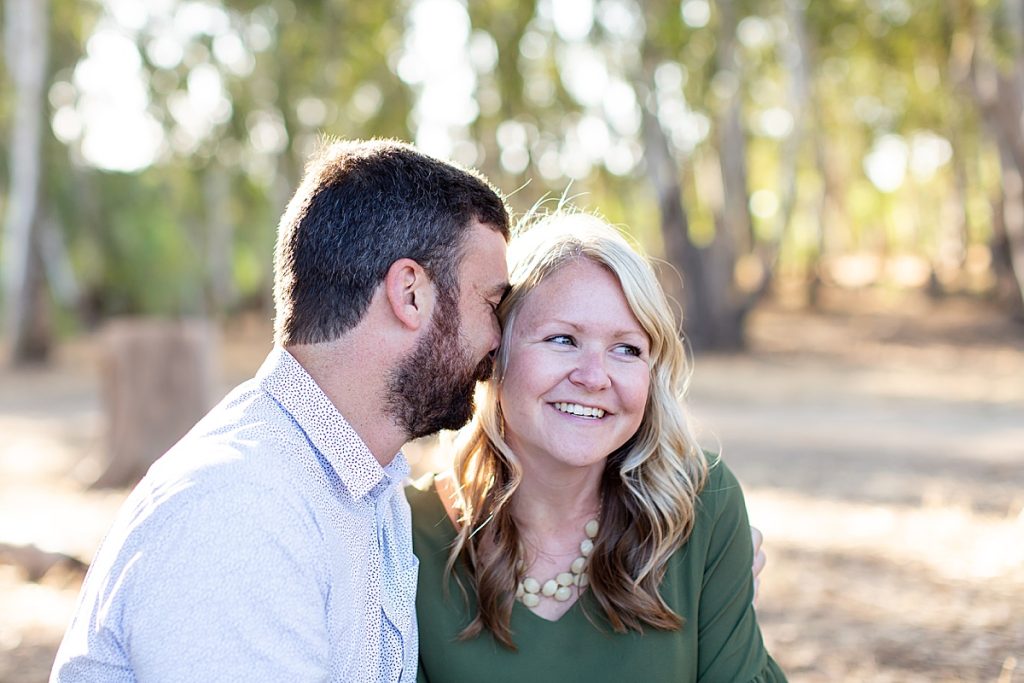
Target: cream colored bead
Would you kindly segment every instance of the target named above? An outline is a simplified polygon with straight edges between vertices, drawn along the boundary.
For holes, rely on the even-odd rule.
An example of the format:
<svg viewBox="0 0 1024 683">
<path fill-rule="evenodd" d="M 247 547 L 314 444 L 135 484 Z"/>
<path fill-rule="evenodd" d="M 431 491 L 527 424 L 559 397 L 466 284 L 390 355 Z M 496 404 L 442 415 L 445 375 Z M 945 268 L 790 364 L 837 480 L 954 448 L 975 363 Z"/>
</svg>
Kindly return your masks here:
<svg viewBox="0 0 1024 683">
<path fill-rule="evenodd" d="M 540 590 L 540 585 L 538 581 L 532 577 L 526 577 L 522 583 L 524 590 L 528 594 L 537 594 Z"/>
<path fill-rule="evenodd" d="M 592 539 L 596 537 L 598 533 L 599 528 L 599 524 L 596 519 L 592 519 L 586 523 L 585 528 L 585 532 L 588 537 Z"/>
<path fill-rule="evenodd" d="M 578 574 L 582 572 L 585 566 L 586 562 L 586 558 L 582 557 L 577 557 L 572 563 L 570 569 L 573 574 Z"/>
<path fill-rule="evenodd" d="M 521 599 L 525 593 L 524 587 L 522 582 L 519 582 L 517 586 L 516 593 L 516 598 Z"/>
<path fill-rule="evenodd" d="M 559 586 L 563 587 L 571 585 L 573 582 L 573 577 L 572 573 L 568 572 L 563 572 L 556 576 L 555 580 Z"/>
<path fill-rule="evenodd" d="M 554 596 L 557 601 L 563 602 L 567 601 L 571 597 L 572 593 L 571 589 L 566 586 L 560 586 L 557 590 Z"/>
<path fill-rule="evenodd" d="M 582 573 L 579 578 L 579 584 L 578 584 L 581 589 L 586 587 L 589 583 L 589 578 L 587 573 Z"/>
<path fill-rule="evenodd" d="M 530 608 L 538 607 L 540 600 L 539 596 L 533 593 L 525 593 L 522 599 L 522 603 L 527 607 Z"/>
<path fill-rule="evenodd" d="M 593 549 L 594 545 L 592 540 L 588 538 L 583 540 L 580 544 L 580 550 L 581 554 L 585 557 L 589 555 Z"/>
<path fill-rule="evenodd" d="M 556 581 L 552 579 L 545 582 L 540 592 L 545 596 L 550 597 L 557 591 L 558 585 Z"/>
</svg>

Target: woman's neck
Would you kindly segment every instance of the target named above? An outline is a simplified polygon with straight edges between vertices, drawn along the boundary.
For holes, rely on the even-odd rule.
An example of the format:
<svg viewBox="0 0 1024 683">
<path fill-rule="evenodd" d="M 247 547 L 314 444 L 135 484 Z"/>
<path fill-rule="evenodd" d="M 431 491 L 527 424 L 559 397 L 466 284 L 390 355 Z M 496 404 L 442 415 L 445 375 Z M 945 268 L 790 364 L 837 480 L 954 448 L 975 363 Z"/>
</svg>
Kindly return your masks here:
<svg viewBox="0 0 1024 683">
<path fill-rule="evenodd" d="M 558 473 L 547 471 L 533 471 L 524 463 L 523 479 L 512 502 L 514 515 L 521 534 L 527 537 L 556 537 L 566 533 L 576 535 L 587 521 L 598 516 L 601 504 L 600 485 L 603 467 L 578 468 Z"/>
</svg>

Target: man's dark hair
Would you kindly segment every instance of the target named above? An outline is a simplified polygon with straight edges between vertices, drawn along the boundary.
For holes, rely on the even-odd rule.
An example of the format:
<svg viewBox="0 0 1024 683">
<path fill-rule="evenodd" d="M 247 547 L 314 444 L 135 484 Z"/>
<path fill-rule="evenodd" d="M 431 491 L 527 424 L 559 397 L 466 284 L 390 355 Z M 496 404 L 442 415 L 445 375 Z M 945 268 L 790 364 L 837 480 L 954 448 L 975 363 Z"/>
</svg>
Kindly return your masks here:
<svg viewBox="0 0 1024 683">
<path fill-rule="evenodd" d="M 404 143 L 388 140 L 368 141 L 341 141 L 325 144 L 308 163 L 304 180 L 289 204 L 279 224 L 275 260 L 275 341 L 280 344 L 302 344 L 332 341 L 355 326 L 363 316 L 375 290 L 394 261 L 407 257 L 419 263 L 433 280 L 441 297 L 458 297 L 458 270 L 467 234 L 476 221 L 509 237 L 508 210 L 494 188 L 478 174 L 429 156 Z"/>
</svg>

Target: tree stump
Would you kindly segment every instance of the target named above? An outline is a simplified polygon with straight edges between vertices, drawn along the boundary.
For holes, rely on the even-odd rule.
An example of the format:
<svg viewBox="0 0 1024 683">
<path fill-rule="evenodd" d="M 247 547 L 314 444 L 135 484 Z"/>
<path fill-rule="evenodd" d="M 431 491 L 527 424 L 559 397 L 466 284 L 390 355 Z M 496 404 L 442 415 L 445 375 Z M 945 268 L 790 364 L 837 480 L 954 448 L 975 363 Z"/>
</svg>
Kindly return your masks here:
<svg viewBox="0 0 1024 683">
<path fill-rule="evenodd" d="M 107 422 L 106 467 L 92 487 L 121 487 L 134 485 L 146 472 L 153 462 L 180 439 L 212 406 L 216 397 L 217 334 L 213 323 L 202 319 L 172 320 L 171 319 L 120 319 L 109 324 L 100 336 L 100 381 Z"/>
</svg>

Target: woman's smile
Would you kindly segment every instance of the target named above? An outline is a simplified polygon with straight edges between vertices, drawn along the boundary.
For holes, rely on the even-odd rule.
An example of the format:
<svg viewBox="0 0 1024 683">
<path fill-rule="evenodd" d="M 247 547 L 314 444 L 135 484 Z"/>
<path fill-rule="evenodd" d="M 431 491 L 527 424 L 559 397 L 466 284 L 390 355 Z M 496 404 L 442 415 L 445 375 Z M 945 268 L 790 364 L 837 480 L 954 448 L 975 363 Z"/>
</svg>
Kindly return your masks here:
<svg viewBox="0 0 1024 683">
<path fill-rule="evenodd" d="M 582 405 L 578 403 L 560 402 L 556 402 L 551 404 L 556 410 L 564 414 L 596 420 L 604 417 L 607 411 L 601 408 L 590 406 Z"/>
</svg>

